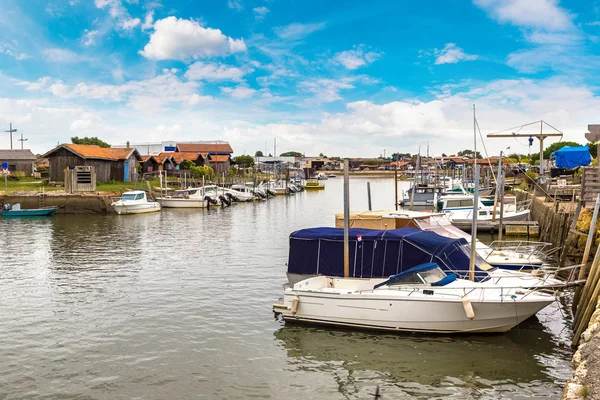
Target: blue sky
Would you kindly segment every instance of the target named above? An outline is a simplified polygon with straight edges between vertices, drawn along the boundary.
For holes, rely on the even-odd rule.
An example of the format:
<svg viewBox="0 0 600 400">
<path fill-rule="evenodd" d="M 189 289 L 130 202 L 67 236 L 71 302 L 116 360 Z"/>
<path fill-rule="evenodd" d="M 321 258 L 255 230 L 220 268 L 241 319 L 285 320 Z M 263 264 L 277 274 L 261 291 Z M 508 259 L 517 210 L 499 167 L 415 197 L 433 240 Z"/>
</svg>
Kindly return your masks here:
<svg viewBox="0 0 600 400">
<path fill-rule="evenodd" d="M 98 136 L 113 144 L 167 140 L 228 140 L 238 155 L 271 148 L 276 137 L 279 152 L 291 150 L 342 156 L 376 156 L 386 151 L 415 152 L 429 143 L 433 154 L 450 154 L 472 146 L 472 104 L 476 104 L 479 124 L 484 134 L 543 119 L 565 133 L 565 140 L 582 141 L 588 124 L 599 123 L 600 1 L 516 0 L 489 0 L 416 2 L 402 1 L 353 1 L 215 0 L 207 1 L 127 0 L 0 0 L 0 125 L 14 124 L 35 152 L 42 152 L 75 136 Z M 490 139 L 485 143 L 491 154 L 510 146 L 513 151 L 528 153 L 527 139 Z M 9 148 L 8 134 L 0 139 L 0 147 Z"/>
</svg>

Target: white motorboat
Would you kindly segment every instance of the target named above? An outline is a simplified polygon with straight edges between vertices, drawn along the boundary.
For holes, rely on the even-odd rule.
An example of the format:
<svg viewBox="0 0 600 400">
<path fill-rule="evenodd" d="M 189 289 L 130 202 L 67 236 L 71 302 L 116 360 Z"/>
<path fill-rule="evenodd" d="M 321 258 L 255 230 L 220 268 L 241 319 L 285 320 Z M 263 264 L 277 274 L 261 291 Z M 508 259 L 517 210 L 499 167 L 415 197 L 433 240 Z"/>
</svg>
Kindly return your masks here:
<svg viewBox="0 0 600 400">
<path fill-rule="evenodd" d="M 427 263 L 388 278 L 341 278 L 324 276 L 312 277 L 285 288 L 283 300 L 273 306 L 274 312 L 280 314 L 286 322 L 299 322 L 391 331 L 457 333 L 506 332 L 556 300 L 553 295 L 520 287 L 511 287 L 492 280 L 477 282 L 459 279 L 453 274 L 447 274 L 434 263 Z"/>
<path fill-rule="evenodd" d="M 160 198 L 159 200 L 163 207 L 168 208 L 204 208 L 208 207 L 209 202 L 204 193 L 204 189 L 202 187 L 198 188 L 190 188 L 182 190 L 175 190 L 172 195 Z"/>
<path fill-rule="evenodd" d="M 207 185 L 203 186 L 205 197 L 210 203 L 212 205 L 219 206 L 223 206 L 225 205 L 230 206 L 232 202 L 226 195 L 223 188 L 215 185 Z"/>
<path fill-rule="evenodd" d="M 474 200 L 474 195 L 458 194 L 460 195 L 447 195 L 440 198 L 442 205 L 442 212 L 446 214 L 451 222 L 455 220 L 465 220 L 472 219 Z M 506 198 L 507 202 L 504 207 L 503 219 L 506 221 L 524 221 L 528 219 L 530 213 L 529 209 L 521 206 L 516 202 L 516 198 L 507 196 Z M 478 203 L 478 210 L 477 221 L 491 221 L 499 218 L 500 207 L 497 207 L 495 219 L 494 216 L 494 210 L 493 206 L 485 206 L 480 200 Z M 513 199 L 515 201 L 507 201 Z"/>
<path fill-rule="evenodd" d="M 328 180 L 328 175 L 321 172 L 315 175 L 313 179 L 322 180 Z"/>
<path fill-rule="evenodd" d="M 256 196 L 251 192 L 243 185 L 233 185 L 230 189 L 224 188 L 223 190 L 226 196 L 231 200 L 235 202 L 249 202 L 255 200 Z"/>
<path fill-rule="evenodd" d="M 111 204 L 113 208 L 119 215 L 124 214 L 135 214 L 148 213 L 160 211 L 161 206 L 158 202 L 149 200 L 145 191 L 139 190 L 134 190 L 132 191 L 124 192 L 119 199 Z"/>
</svg>

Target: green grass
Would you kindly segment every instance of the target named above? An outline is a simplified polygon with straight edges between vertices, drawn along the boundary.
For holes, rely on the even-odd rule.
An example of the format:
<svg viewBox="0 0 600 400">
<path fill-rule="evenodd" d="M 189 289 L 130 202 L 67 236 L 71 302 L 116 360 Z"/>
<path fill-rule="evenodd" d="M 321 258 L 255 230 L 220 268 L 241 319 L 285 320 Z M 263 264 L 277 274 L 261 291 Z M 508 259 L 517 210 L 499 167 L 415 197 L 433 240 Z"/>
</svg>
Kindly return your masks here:
<svg viewBox="0 0 600 400">
<path fill-rule="evenodd" d="M 22 178 L 18 181 L 7 181 L 7 185 L 5 187 L 4 179 L 0 179 L 0 194 L 5 194 L 7 186 L 9 195 L 17 192 L 29 192 L 33 194 L 38 194 L 43 186 L 45 192 L 64 190 L 64 186 L 44 185 L 41 180 L 32 178 Z M 121 192 L 134 189 L 138 189 L 147 190 L 148 188 L 146 181 L 134 182 L 120 182 L 113 181 L 106 183 L 97 183 L 96 188 L 96 192 Z M 159 180 L 158 179 L 150 181 L 152 189 L 160 186 Z"/>
</svg>

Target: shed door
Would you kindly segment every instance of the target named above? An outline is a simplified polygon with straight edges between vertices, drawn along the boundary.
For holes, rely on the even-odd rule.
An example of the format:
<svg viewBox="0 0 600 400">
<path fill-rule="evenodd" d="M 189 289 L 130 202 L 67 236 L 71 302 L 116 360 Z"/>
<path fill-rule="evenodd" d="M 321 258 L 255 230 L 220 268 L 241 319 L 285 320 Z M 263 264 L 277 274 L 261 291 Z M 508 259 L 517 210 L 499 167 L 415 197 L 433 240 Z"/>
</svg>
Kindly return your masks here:
<svg viewBox="0 0 600 400">
<path fill-rule="evenodd" d="M 129 161 L 125 161 L 124 164 L 124 182 L 129 182 Z"/>
</svg>

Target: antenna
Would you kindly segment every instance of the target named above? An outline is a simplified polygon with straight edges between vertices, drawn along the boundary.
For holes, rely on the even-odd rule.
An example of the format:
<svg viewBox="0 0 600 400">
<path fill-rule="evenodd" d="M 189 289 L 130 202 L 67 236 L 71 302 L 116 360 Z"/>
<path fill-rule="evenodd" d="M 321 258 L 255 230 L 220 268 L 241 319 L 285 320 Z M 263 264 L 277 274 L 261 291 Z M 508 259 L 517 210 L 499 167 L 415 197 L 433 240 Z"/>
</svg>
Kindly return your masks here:
<svg viewBox="0 0 600 400">
<path fill-rule="evenodd" d="M 10 122 L 9 127 L 10 125 L 9 130 L 8 130 L 4 132 L 10 133 L 10 145 L 11 150 L 13 149 L 13 145 L 12 134 L 13 132 L 17 132 L 17 129 L 13 129 L 12 126 L 12 122 L 11 124 Z"/>
<path fill-rule="evenodd" d="M 21 149 L 23 150 L 24 141 L 25 141 L 29 140 L 27 138 L 23 138 L 23 134 L 21 132 L 21 138 L 17 140 L 21 142 Z"/>
</svg>

